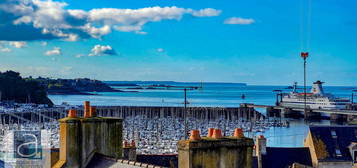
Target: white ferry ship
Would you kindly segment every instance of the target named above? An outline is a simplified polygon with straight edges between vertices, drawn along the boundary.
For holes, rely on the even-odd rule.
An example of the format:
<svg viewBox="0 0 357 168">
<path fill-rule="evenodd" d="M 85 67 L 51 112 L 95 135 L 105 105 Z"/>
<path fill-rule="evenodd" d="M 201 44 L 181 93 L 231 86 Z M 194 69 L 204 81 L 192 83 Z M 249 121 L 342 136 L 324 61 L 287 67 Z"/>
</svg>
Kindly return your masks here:
<svg viewBox="0 0 357 168">
<path fill-rule="evenodd" d="M 295 82 L 293 86 L 293 91 L 289 94 L 284 95 L 280 104 L 282 106 L 289 107 L 304 108 L 305 94 L 306 94 L 306 104 L 307 108 L 312 109 L 346 109 L 346 105 L 350 103 L 350 99 L 346 98 L 340 98 L 336 97 L 333 95 L 328 93 L 324 93 L 322 86 L 323 82 L 319 81 L 314 82 L 311 91 L 311 93 L 299 93 L 297 91 L 297 83 Z"/>
</svg>

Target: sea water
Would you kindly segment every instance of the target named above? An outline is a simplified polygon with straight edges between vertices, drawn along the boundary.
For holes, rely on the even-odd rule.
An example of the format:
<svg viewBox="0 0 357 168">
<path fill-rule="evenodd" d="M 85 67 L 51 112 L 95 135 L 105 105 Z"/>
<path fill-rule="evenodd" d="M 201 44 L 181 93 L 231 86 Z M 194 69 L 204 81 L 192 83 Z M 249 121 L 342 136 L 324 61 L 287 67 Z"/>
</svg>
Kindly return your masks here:
<svg viewBox="0 0 357 168">
<path fill-rule="evenodd" d="M 202 89 L 192 90 L 187 90 L 187 101 L 189 102 L 188 106 L 225 107 L 239 107 L 239 103 L 252 103 L 262 105 L 274 105 L 276 101 L 276 94 L 272 90 L 283 90 L 283 92 L 289 92 L 288 86 L 270 86 L 248 85 L 229 83 L 203 83 L 205 84 L 197 83 L 154 82 L 132 82 L 131 84 L 136 83 L 141 86 L 146 86 L 156 84 L 182 86 L 203 86 Z M 94 105 L 111 105 L 116 106 L 120 105 L 131 106 L 183 106 L 184 98 L 184 92 L 181 88 L 169 89 L 165 90 L 159 89 L 131 89 L 138 86 L 115 86 L 114 88 L 119 89 L 124 92 L 102 92 L 94 93 L 97 95 L 49 95 L 50 99 L 56 104 L 61 104 L 65 102 L 71 105 L 82 105 L 84 100 L 89 100 Z M 306 123 L 304 120 L 293 120 L 289 119 L 290 124 L 290 128 L 278 127 L 273 127 L 260 134 L 263 134 L 268 140 L 268 146 L 293 147 L 303 146 L 303 140 L 307 135 L 309 125 L 329 125 L 330 121 L 323 121 Z M 338 97 L 351 97 L 351 91 L 357 87 L 327 86 L 323 88 L 325 92 L 333 94 Z M 110 84 L 120 84 L 129 83 L 131 82 L 107 82 Z M 264 114 L 266 113 L 263 109 L 256 109 Z"/>
</svg>

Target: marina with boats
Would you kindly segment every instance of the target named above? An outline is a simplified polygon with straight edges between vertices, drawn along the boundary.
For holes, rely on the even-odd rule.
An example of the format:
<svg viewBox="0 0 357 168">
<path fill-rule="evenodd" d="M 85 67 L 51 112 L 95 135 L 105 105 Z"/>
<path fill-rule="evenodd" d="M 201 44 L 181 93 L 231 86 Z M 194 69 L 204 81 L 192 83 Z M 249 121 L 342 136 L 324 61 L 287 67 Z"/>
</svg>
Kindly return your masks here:
<svg viewBox="0 0 357 168">
<path fill-rule="evenodd" d="M 356 111 L 353 110 L 355 106 L 350 99 L 341 97 L 347 97 L 350 88 L 326 88 L 338 95 L 326 94 L 321 81 L 316 81 L 311 88 L 311 93 L 299 93 L 297 84 L 291 87 L 292 91 L 287 93 L 285 86 L 278 92 L 272 90 L 280 87 L 253 86 L 226 84 L 207 84 L 204 89 L 190 91 L 184 94 L 186 103 L 181 103 L 183 98 L 182 92 L 188 90 L 176 89 L 181 87 L 175 87 L 175 91 L 165 87 L 158 89 L 139 90 L 134 92 L 123 92 L 107 93 L 103 95 L 76 95 L 71 96 L 49 95 L 56 104 L 62 104 L 51 106 L 21 103 L 2 103 L 0 110 L 0 143 L 6 153 L 6 144 L 8 134 L 16 130 L 40 130 L 48 133 L 48 147 L 53 148 L 59 148 L 59 124 L 57 120 L 66 116 L 69 109 L 77 109 L 79 115 L 83 115 L 83 101 L 77 104 L 76 99 L 91 100 L 96 107 L 98 116 L 123 118 L 123 141 L 136 141 L 138 154 L 177 154 L 177 142 L 187 136 L 186 130 L 199 130 L 206 135 L 208 128 L 220 128 L 223 135 L 231 135 L 235 128 L 242 128 L 245 136 L 254 138 L 262 134 L 270 138 L 269 146 L 281 146 L 283 141 L 285 146 L 301 146 L 302 138 L 306 136 L 307 124 L 300 118 L 304 118 L 304 99 L 306 94 L 306 103 L 309 114 L 313 114 L 314 119 L 330 119 L 334 121 L 342 118 L 345 125 L 346 121 L 353 121 Z M 144 98 L 130 97 L 138 94 L 161 104 L 160 106 L 152 102 L 151 106 L 140 106 L 140 100 Z M 121 96 L 128 100 L 133 100 L 136 105 L 126 106 L 119 104 L 115 105 L 119 99 L 114 99 Z M 111 105 L 101 105 L 103 100 L 110 100 Z M 319 121 L 312 124 L 333 124 Z M 67 103 L 57 103 L 65 98 Z M 205 106 L 206 101 L 214 107 Z M 197 87 L 203 87 L 200 82 Z M 163 98 L 157 98 L 158 93 Z M 273 106 L 275 97 L 277 103 Z M 256 104 L 248 103 L 249 102 L 256 102 Z M 165 102 L 160 100 L 165 98 Z M 131 104 L 127 102 L 120 103 Z M 288 138 L 288 141 L 282 139 Z"/>
</svg>

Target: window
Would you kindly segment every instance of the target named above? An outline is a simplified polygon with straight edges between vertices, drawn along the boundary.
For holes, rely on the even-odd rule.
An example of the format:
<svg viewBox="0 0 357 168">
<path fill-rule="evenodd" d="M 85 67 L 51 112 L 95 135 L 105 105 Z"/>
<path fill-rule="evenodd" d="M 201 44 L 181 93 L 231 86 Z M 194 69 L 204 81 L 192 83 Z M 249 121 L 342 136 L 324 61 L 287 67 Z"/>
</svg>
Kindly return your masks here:
<svg viewBox="0 0 357 168">
<path fill-rule="evenodd" d="M 337 138 L 337 135 L 335 130 L 332 130 L 331 133 L 332 138 Z"/>
</svg>

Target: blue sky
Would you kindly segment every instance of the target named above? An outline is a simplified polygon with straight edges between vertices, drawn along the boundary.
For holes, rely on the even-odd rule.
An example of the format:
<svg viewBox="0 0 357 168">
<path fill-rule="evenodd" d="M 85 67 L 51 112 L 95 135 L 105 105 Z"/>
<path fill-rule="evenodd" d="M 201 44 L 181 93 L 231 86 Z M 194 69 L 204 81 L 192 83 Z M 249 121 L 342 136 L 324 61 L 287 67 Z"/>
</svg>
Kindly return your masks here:
<svg viewBox="0 0 357 168">
<path fill-rule="evenodd" d="M 0 2 L 0 71 L 11 69 L 20 72 L 25 76 L 36 76 L 69 78 L 86 77 L 104 80 L 161 80 L 223 82 L 245 82 L 249 84 L 286 85 L 296 81 L 302 83 L 302 61 L 299 55 L 301 50 L 307 50 L 312 54 L 308 59 L 308 82 L 323 80 L 329 85 L 357 85 L 357 14 L 355 10 L 357 1 L 351 0 L 342 1 L 334 0 L 311 0 L 311 29 L 306 25 L 309 0 L 284 1 L 280 0 L 251 0 L 247 1 L 227 0 L 184 1 L 180 0 L 92 0 L 88 1 L 80 0 L 51 1 L 39 0 L 5 0 Z"/>
</svg>

